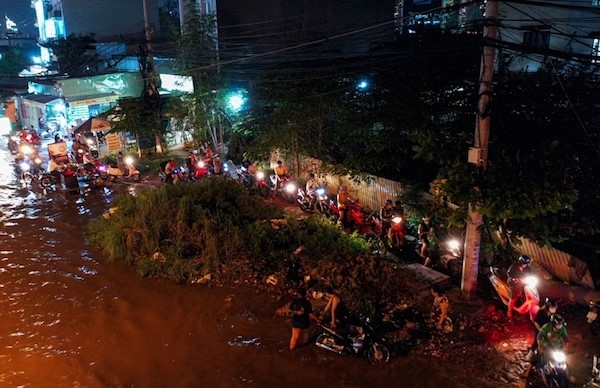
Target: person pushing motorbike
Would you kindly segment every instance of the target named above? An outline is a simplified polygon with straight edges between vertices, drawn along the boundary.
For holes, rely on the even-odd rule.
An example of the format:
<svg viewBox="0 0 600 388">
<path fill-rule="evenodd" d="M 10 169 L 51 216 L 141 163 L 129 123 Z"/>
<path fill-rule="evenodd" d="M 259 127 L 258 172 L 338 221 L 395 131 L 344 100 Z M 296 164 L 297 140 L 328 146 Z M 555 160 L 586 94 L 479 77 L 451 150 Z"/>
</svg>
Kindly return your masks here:
<svg viewBox="0 0 600 388">
<path fill-rule="evenodd" d="M 523 292 L 525 285 L 525 277 L 530 274 L 529 267 L 531 263 L 531 259 L 527 255 L 523 255 L 518 258 L 517 262 L 512 264 L 507 271 L 507 278 L 509 290 L 509 300 L 507 314 L 508 321 L 512 321 L 514 308 L 515 308 L 517 301 Z"/>
</svg>

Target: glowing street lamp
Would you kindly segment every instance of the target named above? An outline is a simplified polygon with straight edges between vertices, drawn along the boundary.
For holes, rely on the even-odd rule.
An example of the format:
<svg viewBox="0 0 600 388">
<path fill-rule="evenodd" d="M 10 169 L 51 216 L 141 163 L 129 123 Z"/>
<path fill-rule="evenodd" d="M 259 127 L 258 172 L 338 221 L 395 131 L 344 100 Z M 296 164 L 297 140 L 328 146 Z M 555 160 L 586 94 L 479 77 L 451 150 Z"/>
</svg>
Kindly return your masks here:
<svg viewBox="0 0 600 388">
<path fill-rule="evenodd" d="M 238 112 L 242 108 L 246 101 L 246 100 L 240 92 L 237 92 L 237 93 L 230 95 L 227 100 L 228 105 L 230 109 L 234 112 Z"/>
<path fill-rule="evenodd" d="M 363 91 L 367 89 L 369 86 L 369 85 L 368 81 L 364 80 L 359 80 L 357 84 L 357 88 Z"/>
</svg>

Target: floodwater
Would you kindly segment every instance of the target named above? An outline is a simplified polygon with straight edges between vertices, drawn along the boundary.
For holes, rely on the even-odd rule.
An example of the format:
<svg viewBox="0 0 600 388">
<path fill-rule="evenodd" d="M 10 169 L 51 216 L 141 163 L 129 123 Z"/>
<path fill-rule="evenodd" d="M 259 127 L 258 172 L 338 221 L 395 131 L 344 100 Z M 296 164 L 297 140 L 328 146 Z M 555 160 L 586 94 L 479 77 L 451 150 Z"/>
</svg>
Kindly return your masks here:
<svg viewBox="0 0 600 388">
<path fill-rule="evenodd" d="M 106 210 L 111 198 L 109 191 L 91 192 L 88 196 L 72 198 L 66 205 L 53 196 L 40 196 L 26 188 L 20 188 L 12 168 L 12 158 L 3 143 L 0 147 L 0 202 L 1 206 L 0 243 L 0 385 L 30 387 L 181 387 L 228 386 L 355 387 L 369 386 L 428 387 L 482 387 L 488 384 L 452 365 L 422 356 L 405 356 L 392 359 L 388 365 L 370 366 L 365 359 L 341 356 L 308 344 L 294 352 L 288 351 L 289 321 L 275 317 L 275 311 L 282 303 L 271 296 L 244 289 L 190 285 L 176 285 L 163 281 L 139 278 L 134 269 L 123 264 L 107 262 L 85 242 L 83 232 L 86 222 Z M 489 386 L 500 386 L 490 381 Z"/>
</svg>

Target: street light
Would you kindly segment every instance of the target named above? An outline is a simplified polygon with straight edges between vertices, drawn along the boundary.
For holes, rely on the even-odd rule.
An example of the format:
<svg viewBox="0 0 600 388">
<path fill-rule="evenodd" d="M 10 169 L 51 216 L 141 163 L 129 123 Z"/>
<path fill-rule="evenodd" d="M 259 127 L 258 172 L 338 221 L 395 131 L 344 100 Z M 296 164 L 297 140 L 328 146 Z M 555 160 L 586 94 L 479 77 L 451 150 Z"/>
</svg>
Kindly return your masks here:
<svg viewBox="0 0 600 388">
<path fill-rule="evenodd" d="M 240 111 L 244 104 L 245 104 L 246 100 L 240 92 L 237 92 L 229 96 L 227 100 L 229 108 L 234 112 L 236 112 Z"/>
</svg>

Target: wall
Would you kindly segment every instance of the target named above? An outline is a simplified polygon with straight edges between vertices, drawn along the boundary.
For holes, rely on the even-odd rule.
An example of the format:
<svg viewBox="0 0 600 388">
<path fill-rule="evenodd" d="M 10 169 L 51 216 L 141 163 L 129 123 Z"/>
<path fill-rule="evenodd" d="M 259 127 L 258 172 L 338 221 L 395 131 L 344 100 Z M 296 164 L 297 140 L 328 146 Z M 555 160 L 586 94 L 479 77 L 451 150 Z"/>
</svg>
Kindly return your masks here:
<svg viewBox="0 0 600 388">
<path fill-rule="evenodd" d="M 127 38 L 133 36 L 144 37 L 144 20 L 142 0 L 62 0 L 66 34 L 87 35 L 91 33 L 95 33 L 95 38 L 98 42 L 117 41 L 123 41 L 122 37 Z M 156 36 L 160 35 L 160 30 L 157 0 L 147 0 L 150 19 Z"/>
</svg>

